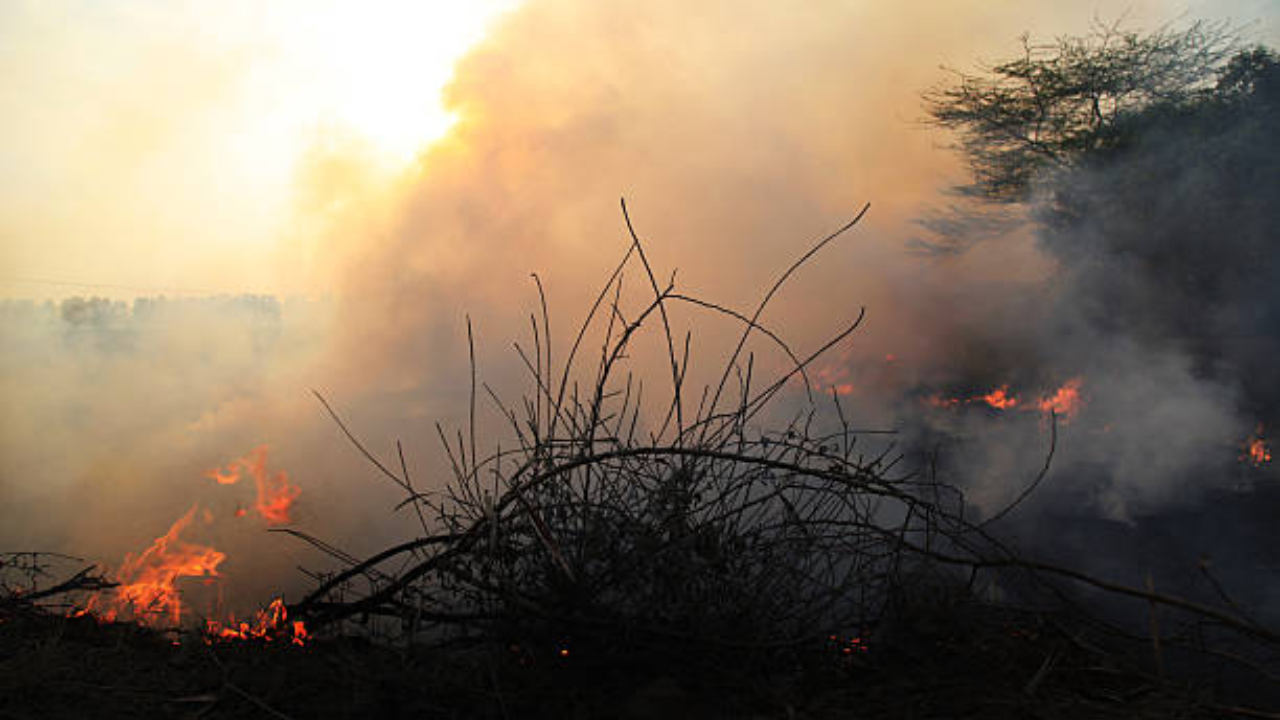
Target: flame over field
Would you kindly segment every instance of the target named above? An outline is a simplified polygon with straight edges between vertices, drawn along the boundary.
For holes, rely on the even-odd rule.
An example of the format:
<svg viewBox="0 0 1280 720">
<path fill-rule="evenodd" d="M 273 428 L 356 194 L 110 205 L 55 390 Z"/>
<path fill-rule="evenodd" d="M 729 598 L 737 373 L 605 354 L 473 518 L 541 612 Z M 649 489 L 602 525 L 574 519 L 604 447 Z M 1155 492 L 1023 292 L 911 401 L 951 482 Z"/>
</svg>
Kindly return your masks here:
<svg viewBox="0 0 1280 720">
<path fill-rule="evenodd" d="M 221 578 L 217 568 L 226 558 L 225 554 L 211 547 L 181 538 L 197 517 L 198 505 L 194 505 L 139 555 L 127 554 L 115 576 L 119 587 L 93 594 L 78 615 L 93 614 L 107 621 L 131 620 L 150 627 L 179 627 L 182 623 L 185 608 L 178 582 L 184 578 L 203 578 L 207 584 Z M 290 483 L 284 470 L 271 475 L 266 468 L 268 447 L 263 444 L 244 457 L 228 464 L 225 470 L 215 468 L 204 475 L 225 487 L 237 484 L 242 470 L 248 472 L 257 482 L 256 512 L 269 524 L 275 525 L 290 522 L 290 509 L 302 491 Z M 266 609 L 258 611 L 254 623 L 236 622 L 234 618 L 225 623 L 208 620 L 204 631 L 209 639 L 242 640 L 268 640 L 286 636 L 295 644 L 303 644 L 308 636 L 302 621 L 287 622 L 286 606 L 278 597 Z M 199 513 L 201 521 L 206 525 L 214 523 L 213 514 L 205 510 Z M 245 515 L 242 508 L 235 516 Z"/>
<path fill-rule="evenodd" d="M 121 618 L 130 618 L 146 625 L 156 626 L 164 624 L 178 625 L 181 621 L 182 603 L 175 583 L 181 577 L 217 578 L 217 567 L 226 559 L 224 554 L 212 548 L 182 540 L 179 536 L 191 523 L 198 508 L 194 506 L 139 555 L 127 554 L 116 576 L 119 585 L 113 598 L 107 599 L 102 592 L 92 596 L 85 609 L 111 621 Z"/>
<path fill-rule="evenodd" d="M 979 398 L 984 402 L 995 409 L 1004 410 L 1010 409 L 1018 405 L 1018 399 L 1008 394 L 1008 385 L 1004 385 Z"/>
<path fill-rule="evenodd" d="M 271 525 L 288 524 L 291 520 L 291 510 L 301 491 L 298 487 L 291 485 L 286 471 L 279 471 L 272 475 L 267 468 L 268 446 L 263 445 L 256 448 L 247 455 L 228 464 L 225 469 L 215 468 L 206 472 L 205 476 L 222 485 L 232 485 L 239 481 L 242 471 L 248 472 L 255 482 L 257 490 L 257 496 L 253 509 Z M 244 511 L 239 511 L 236 516 L 242 516 Z"/>
<path fill-rule="evenodd" d="M 1068 381 L 1051 396 L 1043 399 L 1038 404 L 1038 409 L 1047 414 L 1051 412 L 1062 418 L 1069 420 L 1077 414 L 1083 402 L 1080 391 L 1082 383 L 1082 378 L 1074 378 Z"/>
<path fill-rule="evenodd" d="M 955 408 L 963 404 L 983 403 L 993 409 L 1001 411 L 1011 410 L 1038 411 L 1046 415 L 1053 414 L 1064 422 L 1068 422 L 1078 414 L 1084 402 L 1081 392 L 1083 382 L 1082 378 L 1077 377 L 1069 380 L 1051 394 L 1044 396 L 1032 405 L 1023 404 L 1017 396 L 1009 391 L 1009 384 L 1004 384 L 984 394 L 964 398 L 958 397 L 948 397 L 936 394 L 924 398 L 923 402 L 928 406 L 941 409 Z"/>
</svg>

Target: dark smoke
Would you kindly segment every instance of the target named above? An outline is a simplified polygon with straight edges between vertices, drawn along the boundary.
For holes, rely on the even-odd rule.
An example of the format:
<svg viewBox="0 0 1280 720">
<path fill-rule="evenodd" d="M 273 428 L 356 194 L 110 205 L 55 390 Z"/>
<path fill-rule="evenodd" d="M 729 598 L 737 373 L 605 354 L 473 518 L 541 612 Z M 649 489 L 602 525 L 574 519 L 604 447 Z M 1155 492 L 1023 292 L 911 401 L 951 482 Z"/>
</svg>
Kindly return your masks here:
<svg viewBox="0 0 1280 720">
<path fill-rule="evenodd" d="M 1217 600 L 1201 568 L 1202 560 L 1240 605 L 1272 621 L 1279 619 L 1280 563 L 1272 526 L 1280 511 L 1280 474 L 1273 463 L 1257 467 L 1241 459 L 1242 443 L 1255 432 L 1267 438 L 1280 424 L 1280 257 L 1280 132 L 1280 61 L 1260 49 L 1235 56 L 1215 86 L 1190 103 L 1150 108 L 1129 117 L 1121 131 L 1130 139 L 1074 168 L 1043 173 L 1028 207 L 1028 231 L 1055 268 L 1045 285 L 1017 287 L 993 296 L 976 287 L 974 301 L 954 303 L 953 328 L 914 392 L 973 396 L 1004 384 L 1028 398 L 1073 376 L 1082 377 L 1085 403 L 1078 416 L 1060 419 L 1058 451 L 1044 486 L 1000 526 L 1031 552 L 1138 587 L 1149 572 L 1157 586 L 1206 600 Z M 943 463 L 989 513 L 1014 497 L 1047 453 L 1046 421 L 969 403 L 950 410 L 922 409 L 907 416 L 919 445 L 939 451 Z M 933 223 L 935 229 L 967 232 L 973 225 Z"/>
</svg>

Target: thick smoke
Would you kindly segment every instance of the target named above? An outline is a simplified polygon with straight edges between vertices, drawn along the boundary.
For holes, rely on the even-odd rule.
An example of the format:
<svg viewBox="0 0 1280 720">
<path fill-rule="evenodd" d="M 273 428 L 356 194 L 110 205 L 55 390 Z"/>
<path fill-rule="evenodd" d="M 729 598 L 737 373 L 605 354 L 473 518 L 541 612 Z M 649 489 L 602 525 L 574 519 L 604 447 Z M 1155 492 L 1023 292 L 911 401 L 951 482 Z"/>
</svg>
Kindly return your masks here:
<svg viewBox="0 0 1280 720">
<path fill-rule="evenodd" d="M 1251 57 L 1264 69 L 1241 85 L 1238 62 L 1199 104 L 1134 115 L 1131 142 L 1073 169 L 1045 173 L 1031 206 L 1029 227 L 1054 270 L 1041 292 L 1012 291 L 994 300 L 998 311 L 964 321 L 938 356 L 946 361 L 922 378 L 925 387 L 963 395 L 1005 384 L 1029 396 L 1073 376 L 1081 378 L 1085 402 L 1077 415 L 1061 419 L 1058 450 L 1048 482 L 1005 528 L 1023 536 L 1032 550 L 1134 585 L 1151 571 L 1162 585 L 1211 598 L 1213 592 L 1196 568 L 1207 559 L 1237 598 L 1264 613 L 1277 588 L 1275 556 L 1265 538 L 1278 498 L 1275 467 L 1246 456 L 1245 441 L 1268 437 L 1276 426 L 1278 310 L 1276 245 L 1280 150 L 1272 125 L 1280 98 L 1280 65 L 1260 54 Z M 950 465 L 981 505 L 993 510 L 1019 491 L 1007 480 L 1047 451 L 1042 418 L 1038 435 L 1029 422 L 979 403 L 959 410 L 925 411 L 915 419 L 922 438 L 950 444 Z"/>
<path fill-rule="evenodd" d="M 1194 505 L 1205 492 L 1237 481 L 1195 469 L 1234 465 L 1238 445 L 1262 418 L 1251 409 L 1242 370 L 1206 369 L 1209 357 L 1142 321 L 1171 290 L 1145 269 L 1129 271 L 1150 307 L 1124 318 L 1102 297 L 1126 271 L 1093 255 L 1079 261 L 1023 227 L 949 258 L 908 253 L 915 216 L 961 176 L 959 161 L 939 148 L 946 140 L 922 126 L 919 91 L 939 81 L 938 66 L 1007 52 L 1022 31 L 1045 35 L 1081 30 L 1090 18 L 1050 2 L 946 2 L 913 12 L 867 3 L 530 1 L 505 19 L 460 63 L 446 99 L 459 124 L 401 177 L 372 180 L 355 152 L 341 146 L 318 149 L 302 167 L 295 248 L 335 298 L 332 310 L 282 305 L 278 325 L 202 309 L 150 326 L 136 307 L 123 315 L 120 346 L 74 329 L 76 312 L 27 307 L 6 316 L 1 492 L 19 520 L 0 531 L 0 547 L 48 547 L 112 563 L 163 533 L 198 494 L 216 509 L 221 489 L 202 475 L 264 443 L 302 490 L 297 525 L 358 554 L 382 548 L 414 530 L 409 518 L 390 512 L 399 496 L 356 454 L 306 391 L 319 388 L 378 457 L 395 462 L 395 440 L 403 440 L 407 466 L 420 487 L 438 487 L 446 473 L 434 426 L 460 427 L 467 419 L 467 314 L 473 321 L 479 372 L 507 398 L 529 386 L 511 342 L 530 347 L 529 318 L 538 298 L 529 274 L 537 271 L 547 290 L 558 361 L 589 302 L 628 242 L 617 199 L 623 194 L 661 278 L 678 268 L 679 288 L 740 310 L 752 307 L 779 272 L 818 238 L 873 203 L 866 221 L 799 275 L 763 318 L 798 348 L 813 348 L 865 306 L 868 321 L 814 376 L 844 387 L 846 408 L 858 426 L 900 428 L 903 448 L 942 449 L 943 468 L 988 511 L 1015 496 L 1041 465 L 1049 436 L 1039 413 L 998 413 L 971 403 L 953 412 L 926 404 L 931 394 L 981 394 L 1003 384 L 1030 400 L 1080 376 L 1086 405 L 1062 427 L 1052 475 L 1017 518 L 1059 514 L 1128 523 L 1145 514 Z M 296 545 L 256 530 L 226 550 L 258 587 L 281 586 L 293 573 Z M 683 314 L 694 329 L 692 385 L 720 366 L 730 327 Z M 760 357 L 761 368 L 786 368 L 777 352 Z M 1071 179 L 1101 191 L 1107 175 Z M 651 382 L 663 380 L 658 346 Z"/>
<path fill-rule="evenodd" d="M 512 293 L 529 271 L 538 271 L 550 290 L 554 337 L 567 339 L 595 284 L 627 242 L 615 196 L 625 194 L 661 277 L 678 265 L 681 286 L 734 308 L 747 308 L 809 240 L 836 226 L 864 201 L 874 202 L 869 221 L 784 293 L 766 316 L 799 347 L 811 347 L 865 305 L 869 322 L 817 375 L 842 391 L 859 426 L 899 428 L 901 443 L 921 463 L 936 449 L 942 471 L 988 514 L 1017 496 L 1045 461 L 1050 435 L 1045 414 L 1025 409 L 1078 379 L 1082 407 L 1059 421 L 1057 451 L 1046 483 L 1007 523 L 1034 551 L 1091 564 L 1112 538 L 1094 533 L 1095 523 L 1129 534 L 1174 513 L 1242 500 L 1272 472 L 1240 464 L 1241 444 L 1264 422 L 1265 356 L 1275 331 L 1266 324 L 1269 277 L 1257 257 L 1274 233 L 1248 209 L 1227 207 L 1234 170 L 1214 166 L 1215 146 L 1241 142 L 1243 130 L 1227 118 L 1210 139 L 1155 133 L 1147 146 L 1108 167 L 1043 179 L 1044 193 L 1103 198 L 1072 227 L 1049 230 L 1033 216 L 1020 228 L 988 223 L 967 229 L 1002 233 L 955 257 L 923 257 L 907 253 L 911 218 L 956 176 L 955 167 L 913 120 L 921 115 L 918 92 L 937 80 L 932 67 L 883 63 L 897 44 L 972 55 L 954 33 L 922 18 L 884 18 L 867 8 L 832 4 L 819 10 L 766 3 L 643 6 L 545 2 L 529 4 L 464 61 L 448 97 L 462 120 L 452 136 L 423 156 L 420 174 L 406 179 L 392 213 L 340 272 L 346 297 L 361 298 L 344 321 L 348 351 L 370 374 L 349 401 L 365 407 L 358 393 L 385 386 L 374 407 L 416 398 L 427 411 L 416 419 L 378 415 L 374 432 L 430 435 L 427 419 L 449 407 L 460 420 L 466 374 L 462 312 L 478 321 L 483 373 L 510 388 L 523 370 L 496 350 L 525 332 L 534 289 Z M 1201 555 L 1238 558 L 1236 579 L 1257 568 L 1261 558 L 1220 544 L 1221 536 L 1205 533 L 1151 544 L 1105 568 L 1117 579 L 1137 583 L 1154 563 L 1190 570 Z M 1020 409 L 1002 412 L 972 401 L 947 409 L 927 402 L 934 394 L 971 399 L 1005 385 L 1021 399 Z M 696 324 L 692 386 L 700 380 L 698 358 L 716 368 L 725 328 Z M 1152 187 L 1152 177 L 1169 182 L 1169 189 L 1128 204 L 1119 188 Z M 970 6 L 956 13 L 970 21 L 981 15 Z"/>
<path fill-rule="evenodd" d="M 196 503 L 221 522 L 199 530 L 205 543 L 215 539 L 235 560 L 225 569 L 245 579 L 265 555 L 280 555 L 281 548 L 260 548 L 261 524 L 236 518 L 236 508 L 253 500 L 251 488 L 221 489 L 204 474 L 266 442 L 278 449 L 273 465 L 287 467 L 295 465 L 297 438 L 311 409 L 298 403 L 324 347 L 329 309 L 321 301 L 280 301 L 267 295 L 205 298 L 139 298 L 130 303 L 102 298 L 69 297 L 58 303 L 6 301 L 0 306 L 0 331 L 4 339 L 0 385 L 9 405 L 0 435 L 0 485 L 6 516 L 0 540 L 5 547 L 67 553 L 114 568 L 126 554 L 139 552 Z"/>
</svg>

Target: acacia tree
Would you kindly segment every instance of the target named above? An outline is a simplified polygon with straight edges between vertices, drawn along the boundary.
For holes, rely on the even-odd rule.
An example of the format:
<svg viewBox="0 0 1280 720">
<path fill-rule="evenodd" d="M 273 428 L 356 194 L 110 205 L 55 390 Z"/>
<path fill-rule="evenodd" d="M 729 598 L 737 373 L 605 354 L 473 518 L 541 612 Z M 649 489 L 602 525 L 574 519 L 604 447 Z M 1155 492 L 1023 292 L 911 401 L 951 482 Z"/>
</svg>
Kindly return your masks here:
<svg viewBox="0 0 1280 720">
<path fill-rule="evenodd" d="M 958 252 L 993 234 L 981 222 L 999 211 L 1028 219 L 1041 248 L 1058 262 L 1063 317 L 1083 317 L 1096 329 L 1147 342 L 1177 345 L 1194 360 L 1200 374 L 1228 373 L 1243 387 L 1256 416 L 1280 421 L 1280 383 L 1274 383 L 1274 359 L 1280 352 L 1280 105 L 1280 56 L 1266 47 L 1245 47 L 1230 28 L 1200 23 L 1183 30 L 1139 34 L 1102 26 L 1084 38 L 1062 38 L 1043 46 L 1024 40 L 1022 56 L 992 65 L 977 74 L 956 73 L 955 81 L 924 94 L 931 122 L 956 132 L 973 179 L 959 190 L 970 199 L 949 214 L 921 221 L 940 238 L 923 244 L 927 250 Z"/>
<path fill-rule="evenodd" d="M 925 106 L 932 123 L 959 133 L 959 145 L 973 172 L 973 183 L 960 188 L 966 194 L 1003 203 L 1026 201 L 1036 178 L 1046 170 L 1074 168 L 1097 154 L 1125 143 L 1128 117 L 1158 107 L 1175 107 L 1193 103 L 1211 91 L 1223 65 L 1237 49 L 1236 35 L 1222 25 L 1197 23 L 1182 31 L 1166 29 L 1147 34 L 1119 30 L 1117 25 L 1099 25 L 1084 37 L 1061 37 L 1049 44 L 1036 44 L 1023 35 L 1021 56 L 982 68 L 977 75 L 953 70 L 955 81 L 924 93 Z"/>
</svg>

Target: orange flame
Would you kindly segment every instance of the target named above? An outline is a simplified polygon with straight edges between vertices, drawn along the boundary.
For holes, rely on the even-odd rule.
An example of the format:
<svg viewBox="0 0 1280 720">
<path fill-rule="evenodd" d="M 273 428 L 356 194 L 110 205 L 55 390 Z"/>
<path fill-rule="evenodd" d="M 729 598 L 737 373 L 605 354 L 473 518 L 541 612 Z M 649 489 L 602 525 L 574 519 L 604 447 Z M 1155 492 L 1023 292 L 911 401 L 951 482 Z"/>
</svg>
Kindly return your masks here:
<svg viewBox="0 0 1280 720">
<path fill-rule="evenodd" d="M 300 488 L 291 484 L 286 471 L 278 471 L 273 475 L 267 470 L 268 445 L 261 445 L 242 458 L 235 460 L 228 464 L 225 470 L 218 468 L 207 471 L 204 475 L 222 484 L 233 484 L 239 480 L 241 470 L 249 473 L 254 479 L 257 489 L 257 498 L 253 509 L 270 524 L 279 525 L 291 522 L 291 510 L 301 492 Z M 237 516 L 242 516 L 241 512 L 237 511 Z"/>
<path fill-rule="evenodd" d="M 854 372 L 851 366 L 853 356 L 852 349 L 844 348 L 826 364 L 814 367 L 810 371 L 812 390 L 825 394 L 834 393 L 839 396 L 847 396 L 856 394 L 858 389 L 854 382 Z"/>
<path fill-rule="evenodd" d="M 215 520 L 211 512 L 194 505 L 140 555 L 126 554 L 116 577 L 118 587 L 91 595 L 84 608 L 73 611 L 74 617 L 94 613 L 108 621 L 125 618 L 153 627 L 180 626 L 184 607 L 176 582 L 183 577 L 219 578 L 218 567 L 227 556 L 216 549 L 182 540 L 180 536 L 198 515 L 207 524 Z M 290 522 L 290 511 L 301 490 L 289 483 L 287 473 L 280 471 L 272 475 L 267 468 L 267 446 L 263 445 L 227 466 L 207 471 L 204 475 L 221 485 L 236 485 L 243 471 L 249 473 L 257 484 L 257 499 L 253 509 L 271 524 Z M 288 624 L 285 604 L 278 599 L 258 613 L 255 623 L 207 623 L 209 637 L 269 640 L 278 637 L 290 637 L 293 643 L 301 645 L 309 637 L 304 623 L 298 619 Z M 237 517 L 246 513 L 241 506 L 236 512 Z"/>
<path fill-rule="evenodd" d="M 288 636 L 292 644 L 303 645 L 309 638 L 304 622 L 299 620 L 289 623 L 287 609 L 282 599 L 276 598 L 265 609 L 257 611 L 255 623 L 242 622 L 236 623 L 233 619 L 225 625 L 217 621 L 208 621 L 206 627 L 206 637 L 211 640 L 259 640 L 270 641 L 276 638 Z"/>
<path fill-rule="evenodd" d="M 114 591 L 114 597 L 107 602 L 100 593 L 91 597 L 86 610 L 96 611 L 108 620 L 114 620 L 124 613 L 143 624 L 155 626 L 166 620 L 176 627 L 180 622 L 182 607 L 181 598 L 175 583 L 180 577 L 218 577 L 217 567 L 225 559 L 225 555 L 212 548 L 180 540 L 179 536 L 194 518 L 197 508 L 193 507 L 175 522 L 166 534 L 158 538 L 138 556 L 127 554 L 116 578 L 120 585 Z"/>
<path fill-rule="evenodd" d="M 1078 413 L 1084 402 L 1081 390 L 1083 383 L 1082 378 L 1078 377 L 1069 380 L 1052 394 L 1041 399 L 1033 406 L 1020 406 L 1020 401 L 1016 395 L 1010 393 L 1007 383 L 985 394 L 967 398 L 953 397 L 945 397 L 937 394 L 931 395 L 923 399 L 924 404 L 935 408 L 946 409 L 958 407 L 962 404 L 984 403 L 992 408 L 1003 411 L 1016 409 L 1025 410 L 1038 410 L 1046 414 L 1054 413 L 1065 421 L 1069 421 Z"/>
<path fill-rule="evenodd" d="M 1243 443 L 1244 452 L 1240 455 L 1239 459 L 1250 463 L 1258 468 L 1271 461 L 1272 457 L 1268 443 L 1263 436 L 1263 428 L 1260 424 L 1253 435 Z"/>
<path fill-rule="evenodd" d="M 1067 421 L 1073 418 L 1078 412 L 1083 403 L 1081 394 L 1082 378 L 1077 377 L 1069 380 L 1052 395 L 1041 400 L 1038 405 L 1039 409 L 1046 414 L 1053 413 Z"/>
<path fill-rule="evenodd" d="M 1008 394 L 1008 385 L 1006 384 L 979 398 L 979 399 L 995 409 L 1004 410 L 1010 409 L 1016 406 L 1018 402 L 1017 398 Z"/>
</svg>

